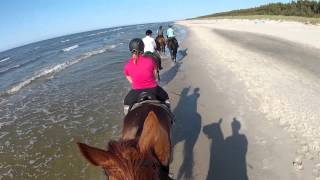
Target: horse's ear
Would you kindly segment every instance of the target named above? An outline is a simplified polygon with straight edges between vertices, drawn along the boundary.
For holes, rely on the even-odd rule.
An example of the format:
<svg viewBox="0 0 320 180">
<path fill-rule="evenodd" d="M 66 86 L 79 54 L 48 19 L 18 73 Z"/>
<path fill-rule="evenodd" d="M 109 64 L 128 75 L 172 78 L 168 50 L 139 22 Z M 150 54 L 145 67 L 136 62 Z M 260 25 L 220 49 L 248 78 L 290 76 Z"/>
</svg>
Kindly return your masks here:
<svg viewBox="0 0 320 180">
<path fill-rule="evenodd" d="M 108 152 L 97 148 L 92 147 L 82 143 L 77 143 L 79 149 L 84 157 L 92 164 L 96 166 L 107 166 L 111 159 L 111 157 Z"/>
<path fill-rule="evenodd" d="M 140 152 L 145 153 L 149 152 L 152 148 L 153 149 L 157 157 L 163 165 L 168 165 L 170 160 L 171 154 L 171 146 L 169 134 L 161 125 L 156 115 L 152 110 L 148 115 L 144 123 L 142 133 L 139 140 L 139 144 Z"/>
</svg>

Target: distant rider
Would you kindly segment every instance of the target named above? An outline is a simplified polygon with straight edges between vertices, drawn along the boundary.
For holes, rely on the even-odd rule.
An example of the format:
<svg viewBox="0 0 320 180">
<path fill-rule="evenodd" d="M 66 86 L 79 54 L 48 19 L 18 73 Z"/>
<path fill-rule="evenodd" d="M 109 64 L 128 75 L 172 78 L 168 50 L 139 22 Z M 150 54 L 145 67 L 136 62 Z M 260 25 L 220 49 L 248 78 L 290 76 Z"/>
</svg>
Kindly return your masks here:
<svg viewBox="0 0 320 180">
<path fill-rule="evenodd" d="M 164 31 L 162 26 L 159 26 L 159 29 L 157 31 L 157 36 L 160 37 L 164 37 Z"/>
<path fill-rule="evenodd" d="M 146 36 L 143 38 L 143 42 L 145 46 L 144 49 L 144 55 L 148 56 L 152 56 L 156 61 L 157 65 L 160 71 L 162 69 L 161 62 L 161 58 L 159 54 L 155 51 L 156 47 L 156 43 L 154 39 L 153 37 L 152 39 L 152 32 L 151 30 L 147 30 L 146 32 Z"/>
<path fill-rule="evenodd" d="M 143 92 L 149 93 L 156 97 L 158 101 L 169 103 L 168 101 L 169 97 L 166 91 L 165 91 L 157 84 L 156 77 L 156 66 L 152 58 L 147 56 L 143 56 L 143 52 L 145 48 L 144 44 L 142 40 L 137 38 L 130 41 L 129 46 L 130 52 L 132 53 L 132 57 L 127 63 L 124 68 L 124 73 L 127 79 L 131 84 L 131 89 L 127 95 L 124 100 L 124 109 L 125 115 L 130 108 L 139 101 L 139 95 Z"/>
<path fill-rule="evenodd" d="M 173 40 L 176 45 L 179 46 L 178 43 L 177 39 L 175 37 L 174 28 L 173 30 L 172 25 L 167 26 L 169 27 L 166 32 L 167 36 L 168 40 L 167 38 L 168 41 Z"/>
</svg>

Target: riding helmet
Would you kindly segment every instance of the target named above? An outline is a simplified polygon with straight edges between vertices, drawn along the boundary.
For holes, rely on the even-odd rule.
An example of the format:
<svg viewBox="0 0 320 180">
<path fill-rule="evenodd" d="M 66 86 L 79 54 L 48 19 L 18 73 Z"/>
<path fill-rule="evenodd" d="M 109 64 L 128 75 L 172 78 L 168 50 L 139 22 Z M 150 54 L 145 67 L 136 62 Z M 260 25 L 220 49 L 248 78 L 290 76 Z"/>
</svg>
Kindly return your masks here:
<svg viewBox="0 0 320 180">
<path fill-rule="evenodd" d="M 152 31 L 150 29 L 146 31 L 146 35 L 151 35 L 152 33 Z"/>
<path fill-rule="evenodd" d="M 143 53 L 144 49 L 144 44 L 142 40 L 143 39 L 137 38 L 133 39 L 132 39 L 129 44 L 129 49 L 132 53 L 133 52 Z"/>
</svg>

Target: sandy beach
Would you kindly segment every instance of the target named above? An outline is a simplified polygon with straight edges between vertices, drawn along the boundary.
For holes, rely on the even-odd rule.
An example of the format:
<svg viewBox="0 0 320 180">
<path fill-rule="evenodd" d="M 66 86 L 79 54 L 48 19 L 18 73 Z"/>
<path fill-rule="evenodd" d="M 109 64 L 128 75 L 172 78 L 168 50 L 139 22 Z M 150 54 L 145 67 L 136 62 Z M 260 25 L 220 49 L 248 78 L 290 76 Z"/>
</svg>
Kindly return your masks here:
<svg viewBox="0 0 320 180">
<path fill-rule="evenodd" d="M 252 20 L 192 20 L 176 22 L 188 28 L 187 37 L 180 46 L 179 50 L 180 60 L 174 65 L 168 60 L 164 61 L 166 69 L 162 74 L 162 83 L 168 92 L 173 104 L 172 108 L 176 118 L 172 139 L 174 147 L 174 157 L 171 167 L 171 171 L 176 179 L 193 179 L 197 180 L 208 179 L 239 180 L 278 179 L 285 180 L 320 179 L 320 121 L 320 61 L 320 27 L 291 22 L 287 22 Z"/>
</svg>

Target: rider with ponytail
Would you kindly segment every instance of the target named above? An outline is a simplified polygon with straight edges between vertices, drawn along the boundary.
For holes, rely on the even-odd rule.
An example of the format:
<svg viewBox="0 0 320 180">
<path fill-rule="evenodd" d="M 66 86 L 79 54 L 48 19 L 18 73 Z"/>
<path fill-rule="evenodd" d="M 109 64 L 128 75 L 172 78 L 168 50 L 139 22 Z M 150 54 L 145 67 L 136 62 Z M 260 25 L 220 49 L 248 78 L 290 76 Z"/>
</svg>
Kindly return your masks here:
<svg viewBox="0 0 320 180">
<path fill-rule="evenodd" d="M 127 79 L 131 84 L 131 89 L 127 95 L 124 100 L 125 110 L 125 114 L 131 106 L 139 101 L 139 95 L 144 92 L 151 94 L 159 101 L 164 102 L 169 99 L 168 94 L 158 85 L 156 80 L 157 72 L 157 66 L 154 62 L 152 58 L 147 56 L 143 56 L 144 50 L 144 44 L 142 40 L 137 38 L 130 41 L 129 46 L 130 51 L 132 54 L 132 56 L 127 63 L 124 68 L 124 73 Z"/>
</svg>

